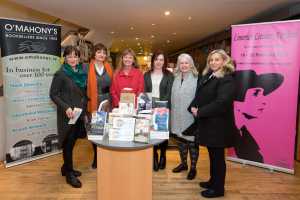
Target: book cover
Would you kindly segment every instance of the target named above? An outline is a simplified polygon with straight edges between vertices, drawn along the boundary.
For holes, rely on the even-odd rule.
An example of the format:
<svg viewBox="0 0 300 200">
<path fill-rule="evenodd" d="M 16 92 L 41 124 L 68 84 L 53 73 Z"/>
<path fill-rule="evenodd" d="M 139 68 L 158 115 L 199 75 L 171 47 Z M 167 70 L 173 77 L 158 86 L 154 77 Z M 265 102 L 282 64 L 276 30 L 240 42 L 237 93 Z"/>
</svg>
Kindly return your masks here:
<svg viewBox="0 0 300 200">
<path fill-rule="evenodd" d="M 113 128 L 109 129 L 109 140 L 128 141 L 132 141 L 134 140 L 135 122 L 135 118 L 125 117 L 113 117 L 112 127 Z"/>
<path fill-rule="evenodd" d="M 149 143 L 150 141 L 150 120 L 148 119 L 141 118 L 137 118 L 136 121 L 135 128 L 134 141 L 136 142 Z"/>
<path fill-rule="evenodd" d="M 169 109 L 164 107 L 157 107 L 159 108 L 154 108 L 153 112 L 152 125 L 152 129 L 150 134 L 150 138 L 153 139 L 169 139 Z"/>
<path fill-rule="evenodd" d="M 102 140 L 105 133 L 105 127 L 107 116 L 107 112 L 102 111 L 92 112 L 92 116 L 90 124 L 90 130 L 88 133 L 88 139 L 91 140 Z"/>
</svg>

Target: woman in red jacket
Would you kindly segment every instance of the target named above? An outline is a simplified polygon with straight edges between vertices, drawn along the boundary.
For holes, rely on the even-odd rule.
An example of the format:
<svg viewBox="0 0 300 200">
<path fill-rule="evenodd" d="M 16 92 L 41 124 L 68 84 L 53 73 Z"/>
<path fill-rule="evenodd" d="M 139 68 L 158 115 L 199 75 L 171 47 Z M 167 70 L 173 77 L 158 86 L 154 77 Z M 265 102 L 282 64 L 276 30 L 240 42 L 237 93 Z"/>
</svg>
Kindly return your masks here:
<svg viewBox="0 0 300 200">
<path fill-rule="evenodd" d="M 125 49 L 122 53 L 118 67 L 113 77 L 113 81 L 110 90 L 111 95 L 112 99 L 112 104 L 113 108 L 118 107 L 119 104 L 121 91 L 125 88 L 131 88 L 136 97 L 141 93 L 144 92 L 144 80 L 142 72 L 138 69 L 138 67 L 136 57 L 134 51 L 130 49 Z"/>
</svg>

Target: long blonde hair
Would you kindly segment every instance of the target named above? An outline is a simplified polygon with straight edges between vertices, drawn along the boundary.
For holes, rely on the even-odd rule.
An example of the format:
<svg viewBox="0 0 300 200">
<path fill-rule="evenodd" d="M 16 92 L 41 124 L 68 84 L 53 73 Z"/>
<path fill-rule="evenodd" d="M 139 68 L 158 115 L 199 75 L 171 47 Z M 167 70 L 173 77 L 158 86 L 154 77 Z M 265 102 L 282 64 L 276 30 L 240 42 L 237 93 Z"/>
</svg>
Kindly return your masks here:
<svg viewBox="0 0 300 200">
<path fill-rule="evenodd" d="M 133 56 L 134 60 L 133 63 L 133 67 L 137 68 L 139 67 L 138 64 L 135 52 L 131 49 L 130 48 L 123 50 L 123 51 L 121 55 L 120 54 L 118 66 L 116 70 L 118 72 L 123 69 L 123 57 L 129 54 L 129 55 Z"/>
<path fill-rule="evenodd" d="M 208 72 L 210 68 L 210 67 L 209 63 L 212 55 L 215 54 L 219 54 L 223 59 L 225 61 L 223 67 L 219 71 L 215 73 L 215 76 L 221 78 L 219 77 L 224 77 L 225 74 L 230 74 L 234 72 L 235 70 L 234 64 L 230 56 L 222 49 L 218 49 L 216 50 L 212 50 L 214 51 L 210 52 L 207 58 L 206 66 L 202 73 L 202 75 L 206 75 Z"/>
<path fill-rule="evenodd" d="M 198 72 L 194 64 L 193 58 L 188 54 L 187 53 L 183 53 L 178 56 L 177 61 L 176 68 L 174 70 L 175 76 L 177 76 L 181 73 L 180 70 L 180 63 L 182 59 L 186 59 L 189 63 L 191 67 L 191 71 L 194 76 L 197 76 L 198 74 Z"/>
</svg>

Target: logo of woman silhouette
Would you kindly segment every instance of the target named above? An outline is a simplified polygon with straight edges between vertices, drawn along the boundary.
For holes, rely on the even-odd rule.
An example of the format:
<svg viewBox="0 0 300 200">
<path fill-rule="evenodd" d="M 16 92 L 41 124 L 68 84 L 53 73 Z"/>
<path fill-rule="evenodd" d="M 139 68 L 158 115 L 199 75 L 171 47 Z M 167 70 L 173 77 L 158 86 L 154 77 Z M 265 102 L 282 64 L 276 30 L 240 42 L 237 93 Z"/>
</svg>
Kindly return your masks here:
<svg viewBox="0 0 300 200">
<path fill-rule="evenodd" d="M 235 72 L 236 85 L 237 91 L 235 99 L 235 115 L 240 117 L 236 119 L 236 125 L 239 130 L 237 133 L 237 138 L 236 144 L 234 148 L 237 156 L 239 158 L 253 161 L 263 163 L 264 161 L 263 157 L 260 152 L 259 153 L 260 148 L 255 139 L 252 135 L 247 128 L 247 123 L 249 123 L 249 120 L 258 119 L 265 109 L 268 109 L 268 104 L 266 101 L 266 97 L 273 92 L 282 84 L 284 79 L 282 75 L 277 73 L 268 73 L 257 75 L 255 71 L 251 70 L 241 70 Z"/>
</svg>

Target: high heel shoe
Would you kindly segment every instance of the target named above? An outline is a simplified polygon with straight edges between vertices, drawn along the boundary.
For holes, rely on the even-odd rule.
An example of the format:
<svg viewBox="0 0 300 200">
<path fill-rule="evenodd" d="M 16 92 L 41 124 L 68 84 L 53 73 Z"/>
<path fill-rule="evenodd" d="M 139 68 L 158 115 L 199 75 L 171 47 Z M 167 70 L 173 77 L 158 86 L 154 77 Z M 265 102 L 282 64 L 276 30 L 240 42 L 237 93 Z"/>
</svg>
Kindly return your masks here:
<svg viewBox="0 0 300 200">
<path fill-rule="evenodd" d="M 187 170 L 188 168 L 189 167 L 185 164 L 181 164 L 183 163 L 180 164 L 171 171 L 174 173 L 178 173 L 184 170 Z"/>
</svg>

